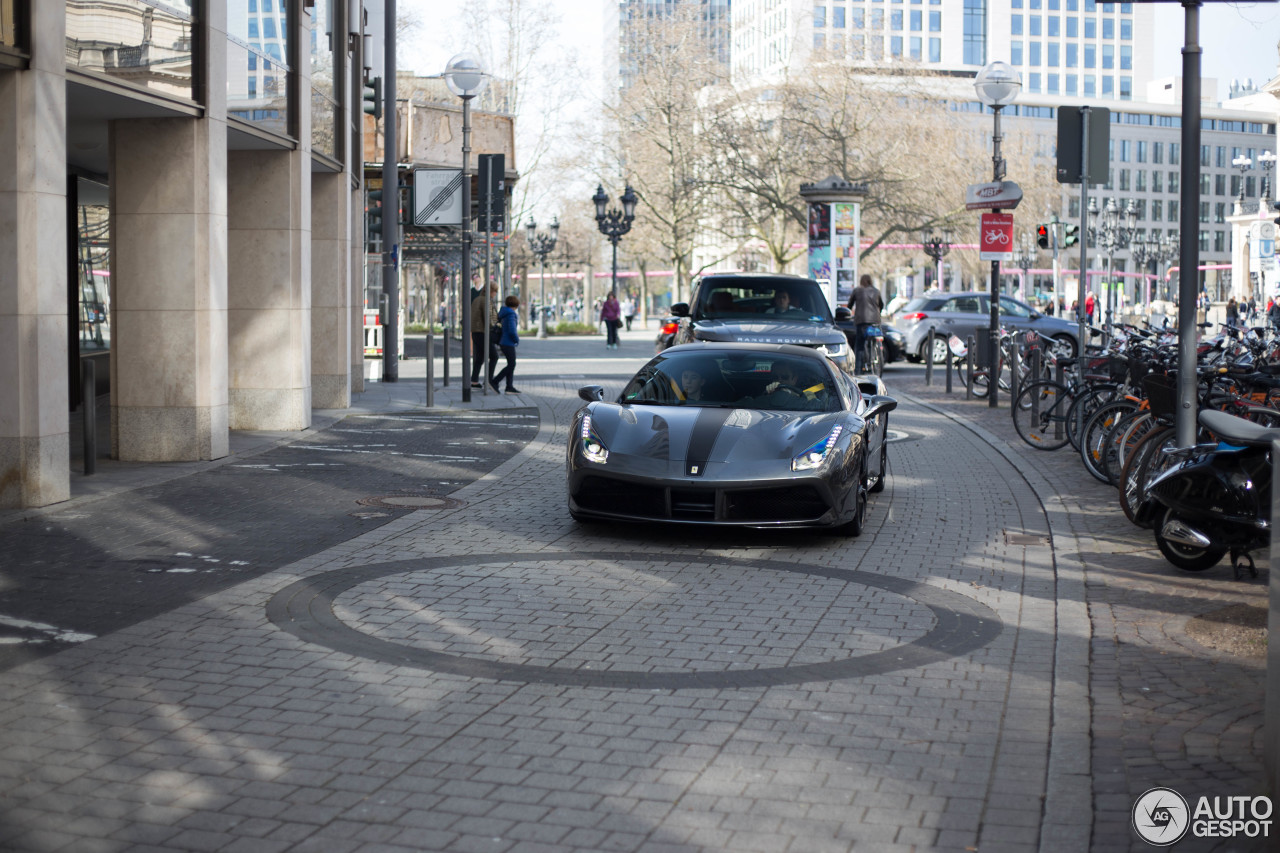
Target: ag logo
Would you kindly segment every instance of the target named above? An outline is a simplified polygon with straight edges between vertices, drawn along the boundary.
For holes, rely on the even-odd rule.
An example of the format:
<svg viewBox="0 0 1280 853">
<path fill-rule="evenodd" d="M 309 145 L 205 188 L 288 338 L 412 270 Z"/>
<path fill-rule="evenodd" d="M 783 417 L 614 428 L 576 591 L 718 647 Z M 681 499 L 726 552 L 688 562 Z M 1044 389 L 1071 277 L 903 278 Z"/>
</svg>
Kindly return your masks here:
<svg viewBox="0 0 1280 853">
<path fill-rule="evenodd" d="M 1190 824 L 1190 812 L 1186 800 L 1173 789 L 1158 786 L 1147 791 L 1138 798 L 1132 809 L 1132 825 L 1141 838 L 1152 845 L 1165 846 L 1174 844 L 1186 834 Z"/>
</svg>

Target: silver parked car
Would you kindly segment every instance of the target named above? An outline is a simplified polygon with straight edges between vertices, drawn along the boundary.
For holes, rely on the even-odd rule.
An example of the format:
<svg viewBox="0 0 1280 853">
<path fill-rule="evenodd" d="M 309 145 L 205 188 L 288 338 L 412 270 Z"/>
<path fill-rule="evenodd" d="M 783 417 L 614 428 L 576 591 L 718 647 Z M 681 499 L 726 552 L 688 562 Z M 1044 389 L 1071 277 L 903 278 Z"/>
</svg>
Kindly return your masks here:
<svg viewBox="0 0 1280 853">
<path fill-rule="evenodd" d="M 985 292 L 930 293 L 910 300 L 896 316 L 895 323 L 905 336 L 906 357 L 917 362 L 925 359 L 929 330 L 935 329 L 933 361 L 937 363 L 944 361 L 948 337 L 953 334 L 965 339 L 976 334 L 977 328 L 990 326 L 990 294 Z M 1075 323 L 1044 314 L 1003 293 L 1000 297 L 1000 321 L 1005 327 L 1033 329 L 1047 336 L 1070 343 L 1073 355 L 1079 352 L 1078 328 Z"/>
</svg>

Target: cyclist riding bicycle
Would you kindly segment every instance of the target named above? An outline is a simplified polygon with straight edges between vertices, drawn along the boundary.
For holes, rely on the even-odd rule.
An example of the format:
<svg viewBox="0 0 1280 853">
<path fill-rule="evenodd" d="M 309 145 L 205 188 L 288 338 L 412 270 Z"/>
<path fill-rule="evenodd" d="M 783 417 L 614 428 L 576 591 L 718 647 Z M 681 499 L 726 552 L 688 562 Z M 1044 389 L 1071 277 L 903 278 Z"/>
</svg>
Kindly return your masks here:
<svg viewBox="0 0 1280 853">
<path fill-rule="evenodd" d="M 860 373 L 866 369 L 867 329 L 871 326 L 880 324 L 882 311 L 884 304 L 881 294 L 873 284 L 870 276 L 865 274 L 860 277 L 859 286 L 853 289 L 847 306 L 853 311 L 853 318 L 856 325 L 855 345 L 856 371 Z"/>
</svg>

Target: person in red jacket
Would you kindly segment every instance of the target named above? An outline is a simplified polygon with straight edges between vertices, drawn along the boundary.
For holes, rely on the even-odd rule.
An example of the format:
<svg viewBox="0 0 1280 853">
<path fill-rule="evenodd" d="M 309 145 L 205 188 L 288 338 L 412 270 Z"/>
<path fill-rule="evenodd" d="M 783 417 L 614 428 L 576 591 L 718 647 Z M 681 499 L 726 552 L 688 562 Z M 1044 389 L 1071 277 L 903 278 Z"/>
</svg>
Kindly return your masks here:
<svg viewBox="0 0 1280 853">
<path fill-rule="evenodd" d="M 607 349 L 618 349 L 618 330 L 621 320 L 621 307 L 615 292 L 611 292 L 602 307 L 600 317 L 606 326 L 607 334 Z"/>
</svg>

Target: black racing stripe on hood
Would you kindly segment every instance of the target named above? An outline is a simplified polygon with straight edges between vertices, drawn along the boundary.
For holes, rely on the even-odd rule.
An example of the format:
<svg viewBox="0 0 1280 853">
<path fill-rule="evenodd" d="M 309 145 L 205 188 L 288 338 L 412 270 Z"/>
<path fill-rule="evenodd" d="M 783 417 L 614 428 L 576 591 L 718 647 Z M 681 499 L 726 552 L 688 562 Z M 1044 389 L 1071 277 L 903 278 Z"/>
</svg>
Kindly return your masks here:
<svg viewBox="0 0 1280 853">
<path fill-rule="evenodd" d="M 734 409 L 728 408 L 706 408 L 700 410 L 690 435 L 690 439 L 685 458 L 685 473 L 691 476 L 701 476 L 705 471 L 706 465 L 717 437 Z"/>
</svg>

